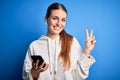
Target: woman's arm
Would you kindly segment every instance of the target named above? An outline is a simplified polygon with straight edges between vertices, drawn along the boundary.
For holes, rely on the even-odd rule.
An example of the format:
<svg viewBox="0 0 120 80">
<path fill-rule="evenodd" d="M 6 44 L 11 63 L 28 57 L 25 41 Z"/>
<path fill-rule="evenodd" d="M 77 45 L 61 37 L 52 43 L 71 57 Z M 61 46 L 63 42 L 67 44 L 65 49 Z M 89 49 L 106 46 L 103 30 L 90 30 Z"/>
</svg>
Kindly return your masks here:
<svg viewBox="0 0 120 80">
<path fill-rule="evenodd" d="M 38 66 L 39 60 L 36 61 L 35 63 L 31 58 L 31 55 L 35 55 L 36 53 L 35 53 L 35 50 L 34 47 L 37 48 L 37 47 L 33 46 L 33 44 L 31 45 L 30 46 L 27 52 L 26 56 L 24 61 L 24 66 L 23 66 L 23 78 L 24 80 L 37 80 L 39 78 L 41 72 L 43 72 L 47 70 L 49 65 L 46 62 L 43 62 L 40 66 Z M 35 44 L 35 43 L 34 43 Z"/>
<path fill-rule="evenodd" d="M 26 80 L 33 80 L 31 73 L 32 63 L 31 57 L 30 56 L 32 52 L 32 48 L 30 46 L 26 54 L 26 55 L 23 66 L 23 73 L 22 71 L 23 79 Z"/>
<path fill-rule="evenodd" d="M 90 55 L 89 54 L 90 58 L 87 57 L 82 51 L 82 49 L 78 41 L 74 38 L 73 43 L 72 49 L 72 53 L 75 59 L 76 58 L 75 62 L 76 60 L 75 64 L 72 65 L 76 66 L 72 69 L 72 72 L 71 72 L 74 79 L 77 80 L 82 79 L 82 80 L 87 78 L 89 73 L 89 70 L 92 65 L 95 61 L 95 59 Z"/>
</svg>

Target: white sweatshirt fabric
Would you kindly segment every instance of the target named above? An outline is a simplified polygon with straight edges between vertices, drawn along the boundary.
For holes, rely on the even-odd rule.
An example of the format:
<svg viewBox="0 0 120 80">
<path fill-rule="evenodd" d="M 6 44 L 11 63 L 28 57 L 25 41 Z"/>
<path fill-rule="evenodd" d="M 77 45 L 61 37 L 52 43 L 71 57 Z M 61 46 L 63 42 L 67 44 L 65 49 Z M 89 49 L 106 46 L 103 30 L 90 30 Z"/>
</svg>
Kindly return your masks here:
<svg viewBox="0 0 120 80">
<path fill-rule="evenodd" d="M 46 36 L 42 36 L 37 40 L 33 41 L 30 45 L 25 58 L 23 68 L 23 79 L 26 80 L 33 80 L 33 79 L 30 72 L 32 67 L 32 62 L 31 55 L 41 55 L 46 63 L 50 64 L 49 65 L 48 69 L 45 71 L 40 73 L 38 80 L 83 80 L 87 78 L 89 73 L 89 70 L 92 65 L 95 61 L 95 60 L 91 55 L 90 58 L 86 57 L 83 53 L 81 47 L 79 43 L 75 38 L 74 36 L 73 41 L 71 48 L 71 53 L 70 57 L 71 65 L 69 70 L 65 71 L 64 70 L 63 66 L 61 65 L 63 65 L 58 59 L 59 54 L 61 50 L 61 46 L 59 42 L 60 37 L 58 36 L 57 38 L 53 39 L 50 38 Z"/>
</svg>

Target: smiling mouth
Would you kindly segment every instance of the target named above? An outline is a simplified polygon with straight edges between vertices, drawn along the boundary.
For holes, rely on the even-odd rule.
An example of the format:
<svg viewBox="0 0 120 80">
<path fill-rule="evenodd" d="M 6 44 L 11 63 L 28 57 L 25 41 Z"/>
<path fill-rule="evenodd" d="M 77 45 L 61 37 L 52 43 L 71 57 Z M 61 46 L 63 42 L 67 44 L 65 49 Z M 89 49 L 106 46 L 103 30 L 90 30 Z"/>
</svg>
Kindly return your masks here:
<svg viewBox="0 0 120 80">
<path fill-rule="evenodd" d="M 60 30 L 61 28 L 62 27 L 54 26 L 54 30 Z"/>
</svg>

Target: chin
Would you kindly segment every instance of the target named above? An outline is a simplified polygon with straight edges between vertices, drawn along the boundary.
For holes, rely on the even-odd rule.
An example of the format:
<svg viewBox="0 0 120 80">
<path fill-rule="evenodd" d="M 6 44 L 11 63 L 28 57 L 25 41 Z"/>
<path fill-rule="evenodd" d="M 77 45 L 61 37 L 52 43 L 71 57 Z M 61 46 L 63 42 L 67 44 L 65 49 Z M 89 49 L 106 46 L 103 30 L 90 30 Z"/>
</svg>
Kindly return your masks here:
<svg viewBox="0 0 120 80">
<path fill-rule="evenodd" d="M 57 35 L 60 34 L 61 31 L 54 31 L 53 33 Z"/>
<path fill-rule="evenodd" d="M 54 32 L 55 35 L 59 35 L 61 33 L 59 32 Z"/>
<path fill-rule="evenodd" d="M 63 30 L 55 31 L 57 30 L 55 30 L 54 29 L 53 33 L 58 34 Z"/>
</svg>

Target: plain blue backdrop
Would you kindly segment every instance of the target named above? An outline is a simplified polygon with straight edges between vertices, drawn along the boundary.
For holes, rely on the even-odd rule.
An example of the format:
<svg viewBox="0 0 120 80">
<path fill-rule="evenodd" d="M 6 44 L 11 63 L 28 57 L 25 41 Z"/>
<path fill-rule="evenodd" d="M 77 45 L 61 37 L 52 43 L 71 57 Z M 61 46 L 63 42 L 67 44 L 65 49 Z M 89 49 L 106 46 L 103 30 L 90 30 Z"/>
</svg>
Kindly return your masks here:
<svg viewBox="0 0 120 80">
<path fill-rule="evenodd" d="M 119 34 L 120 24 L 120 1 L 118 0 L 66 0 L 17 0 L 13 1 L 7 0 L 1 0 L 0 3 L 0 80 L 22 80 L 22 72 L 23 62 L 28 48 L 30 43 L 34 40 L 38 39 L 40 35 L 44 35 L 46 34 L 47 26 L 45 23 L 45 21 L 44 17 L 46 13 L 46 10 L 49 5 L 54 2 L 59 2 L 63 4 L 64 4 L 68 11 L 68 15 L 67 22 L 65 29 L 66 31 L 77 38 L 83 48 L 84 48 L 85 38 L 85 29 L 88 28 L 88 30 L 92 29 L 94 30 L 94 34 L 96 38 L 97 42 L 94 49 L 91 54 L 95 57 L 96 61 L 96 63 L 90 68 L 89 77 L 85 80 L 120 80 L 120 50 L 120 38 Z"/>
</svg>

